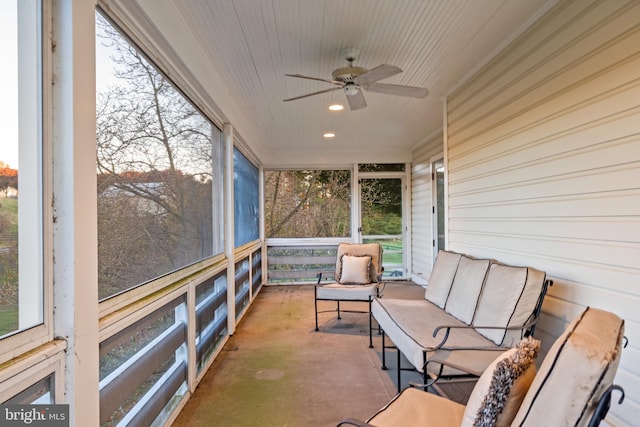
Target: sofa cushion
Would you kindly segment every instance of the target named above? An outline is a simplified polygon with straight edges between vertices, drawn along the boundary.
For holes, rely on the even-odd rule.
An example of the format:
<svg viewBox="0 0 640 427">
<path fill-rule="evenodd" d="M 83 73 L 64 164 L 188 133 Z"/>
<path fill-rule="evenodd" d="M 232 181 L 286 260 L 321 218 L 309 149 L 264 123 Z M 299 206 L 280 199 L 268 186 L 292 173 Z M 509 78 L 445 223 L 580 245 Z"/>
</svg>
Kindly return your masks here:
<svg viewBox="0 0 640 427">
<path fill-rule="evenodd" d="M 497 263 L 491 263 L 473 320 L 473 325 L 503 327 L 524 325 L 533 313 L 544 283 L 545 277 L 544 273 L 531 268 L 509 266 Z M 504 330 L 498 329 L 478 329 L 478 331 L 498 345 L 513 346 L 522 338 L 522 331 L 512 331 L 508 333 Z"/>
<path fill-rule="evenodd" d="M 418 371 L 423 372 L 424 355 L 426 351 L 428 359 L 448 354 L 448 350 L 458 347 L 496 347 L 493 343 L 432 303 L 423 299 L 419 300 L 378 298 L 372 302 L 372 312 L 373 316 L 387 335 Z M 442 340 L 446 332 L 442 329 L 434 338 L 433 334 L 434 328 L 442 325 L 466 326 L 460 329 L 452 329 L 445 346 L 441 349 L 433 350 Z"/>
<path fill-rule="evenodd" d="M 370 425 L 382 427 L 415 426 L 428 427 L 459 426 L 462 420 L 464 409 L 463 405 L 443 397 L 413 388 L 406 388 L 384 407 L 375 414 L 367 421 Z"/>
<path fill-rule="evenodd" d="M 446 251 L 440 251 L 437 256 L 426 287 L 425 295 L 425 299 L 431 302 L 441 308 L 444 308 L 454 279 L 458 265 L 462 255 L 457 253 Z"/>
<path fill-rule="evenodd" d="M 551 347 L 544 359 L 537 374 L 516 415 L 513 425 L 524 426 L 559 425 L 586 426 L 593 414 L 596 404 L 603 391 L 611 385 L 619 363 L 625 322 L 613 313 L 588 307 L 580 316 L 573 321 Z"/>
<path fill-rule="evenodd" d="M 347 254 L 341 256 L 342 269 L 341 267 L 341 275 L 337 281 L 342 284 L 361 285 L 367 284 L 371 282 L 370 277 L 370 266 L 372 257 L 368 255 L 360 255 L 356 256 Z"/>
<path fill-rule="evenodd" d="M 472 426 L 476 427 L 487 426 L 505 427 L 510 425 L 518 410 L 522 401 L 536 374 L 535 360 L 540 348 L 540 341 L 529 337 L 524 339 L 514 348 L 500 355 L 485 371 L 478 380 L 468 400 L 464 415 L 463 427 Z"/>
<path fill-rule="evenodd" d="M 445 311 L 468 325 L 472 322 L 481 290 L 490 265 L 490 260 L 486 259 L 474 259 L 466 256 L 462 256 L 459 262 L 458 266 L 445 307 Z"/>
</svg>

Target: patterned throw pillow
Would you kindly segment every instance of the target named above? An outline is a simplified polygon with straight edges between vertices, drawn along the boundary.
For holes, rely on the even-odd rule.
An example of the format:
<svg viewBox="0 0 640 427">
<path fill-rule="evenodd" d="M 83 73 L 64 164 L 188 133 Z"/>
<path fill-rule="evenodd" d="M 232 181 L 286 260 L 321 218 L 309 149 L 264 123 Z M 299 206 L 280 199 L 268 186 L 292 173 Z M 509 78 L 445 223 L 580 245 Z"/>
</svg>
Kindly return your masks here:
<svg viewBox="0 0 640 427">
<path fill-rule="evenodd" d="M 348 254 L 344 254 L 341 258 L 342 267 L 341 268 L 341 276 L 338 281 L 342 284 L 355 285 L 370 284 L 370 274 L 369 276 L 372 256 L 356 256 Z"/>
<path fill-rule="evenodd" d="M 540 341 L 528 337 L 521 340 L 516 347 L 511 349 L 504 353 L 490 365 L 477 382 L 467 404 L 464 415 L 463 426 L 485 427 L 492 426 L 509 426 L 516 414 L 536 374 L 535 361 L 540 348 Z"/>
</svg>

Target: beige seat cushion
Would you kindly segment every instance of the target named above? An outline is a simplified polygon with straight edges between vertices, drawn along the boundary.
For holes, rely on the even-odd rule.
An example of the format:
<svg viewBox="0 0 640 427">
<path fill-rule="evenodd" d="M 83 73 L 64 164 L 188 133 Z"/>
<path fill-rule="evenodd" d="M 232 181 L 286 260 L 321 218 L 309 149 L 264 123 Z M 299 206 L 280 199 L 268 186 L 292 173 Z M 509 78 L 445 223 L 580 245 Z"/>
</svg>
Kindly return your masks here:
<svg viewBox="0 0 640 427">
<path fill-rule="evenodd" d="M 439 396 L 416 389 L 407 388 L 366 422 L 377 427 L 407 427 L 411 426 L 430 427 L 437 427 L 460 426 L 462 421 L 465 407 L 460 404 Z"/>
<path fill-rule="evenodd" d="M 426 287 L 425 295 L 425 299 L 431 302 L 441 308 L 444 308 L 462 255 L 457 253 L 446 251 L 440 251 L 437 256 Z"/>
<path fill-rule="evenodd" d="M 520 426 L 586 426 L 594 412 L 596 402 L 604 390 L 611 385 L 619 363 L 625 322 L 613 313 L 588 307 L 582 314 L 570 324 L 566 330 L 555 342 L 547 354 L 514 420 L 513 425 Z"/>
<path fill-rule="evenodd" d="M 357 301 L 368 301 L 378 295 L 378 284 L 374 283 L 366 285 L 345 285 L 337 283 L 330 283 L 325 285 L 317 287 L 317 299 L 324 300 L 334 300 Z"/>
<path fill-rule="evenodd" d="M 385 333 L 418 371 L 423 372 L 423 352 L 428 351 L 427 358 L 437 357 L 438 352 L 457 347 L 474 347 L 479 348 L 496 347 L 493 343 L 435 305 L 423 299 L 417 300 L 410 300 L 383 298 L 372 301 L 372 314 Z M 429 351 L 435 347 L 442 341 L 445 331 L 441 330 L 436 337 L 433 337 L 434 328 L 441 325 L 450 325 L 465 326 L 460 329 L 452 329 L 444 348 L 435 352 Z M 487 363 L 492 362 L 492 358 Z"/>
</svg>

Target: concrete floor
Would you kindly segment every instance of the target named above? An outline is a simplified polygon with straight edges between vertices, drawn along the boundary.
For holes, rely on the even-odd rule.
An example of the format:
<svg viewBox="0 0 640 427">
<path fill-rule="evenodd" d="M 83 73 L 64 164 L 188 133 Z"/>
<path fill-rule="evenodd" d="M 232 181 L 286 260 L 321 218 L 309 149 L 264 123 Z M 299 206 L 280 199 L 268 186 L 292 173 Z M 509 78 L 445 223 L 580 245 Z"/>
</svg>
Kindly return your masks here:
<svg viewBox="0 0 640 427">
<path fill-rule="evenodd" d="M 343 313 L 342 320 L 337 320 L 335 312 L 319 314 L 320 331 L 314 331 L 313 285 L 298 286 L 264 286 L 233 335 L 228 341 L 173 425 L 194 427 L 205 426 L 237 427 L 242 426 L 333 426 L 346 417 L 366 419 L 387 403 L 397 392 L 395 367 L 396 357 L 393 350 L 387 352 L 387 371 L 381 370 L 381 337 L 374 333 L 374 349 L 368 348 L 368 318 L 367 314 Z M 423 287 L 405 282 L 390 282 L 386 288 L 384 298 L 423 298 Z M 403 372 L 403 383 L 421 380 L 417 373 Z M 342 308 L 367 309 L 364 303 L 343 303 Z M 321 301 L 319 310 L 333 309 L 336 303 Z"/>
</svg>

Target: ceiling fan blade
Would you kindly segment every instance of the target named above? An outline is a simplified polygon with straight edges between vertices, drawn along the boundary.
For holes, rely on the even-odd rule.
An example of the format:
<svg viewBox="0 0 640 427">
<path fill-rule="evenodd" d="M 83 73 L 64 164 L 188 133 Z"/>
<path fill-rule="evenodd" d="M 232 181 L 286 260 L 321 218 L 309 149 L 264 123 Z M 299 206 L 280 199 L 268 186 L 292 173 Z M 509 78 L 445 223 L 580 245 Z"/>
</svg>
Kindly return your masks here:
<svg viewBox="0 0 640 427">
<path fill-rule="evenodd" d="M 392 76 L 400 73 L 403 71 L 398 67 L 392 65 L 384 64 L 378 66 L 359 76 L 354 78 L 354 82 L 359 85 L 364 85 L 372 83 Z"/>
<path fill-rule="evenodd" d="M 367 106 L 366 100 L 362 91 L 359 87 L 357 93 L 353 95 L 346 95 L 350 108 L 353 111 L 361 109 Z"/>
<path fill-rule="evenodd" d="M 286 102 L 295 100 L 312 96 L 320 94 L 338 90 L 342 89 L 342 87 L 333 87 L 335 88 L 331 88 L 311 93 L 291 98 L 285 99 L 282 101 Z"/>
<path fill-rule="evenodd" d="M 300 78 L 318 81 L 324 82 L 340 86 L 344 85 L 342 84 L 344 83 L 338 81 L 319 78 L 301 75 L 302 74 L 285 74 L 285 76 Z"/>
<path fill-rule="evenodd" d="M 419 98 L 427 97 L 429 91 L 425 88 L 416 87 L 390 84 L 376 83 L 372 83 L 364 87 L 367 91 L 400 96 Z"/>
</svg>

